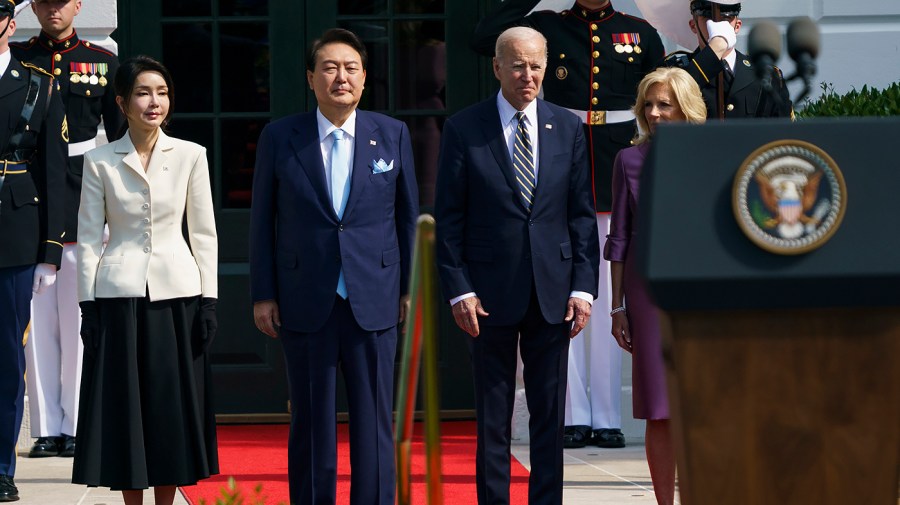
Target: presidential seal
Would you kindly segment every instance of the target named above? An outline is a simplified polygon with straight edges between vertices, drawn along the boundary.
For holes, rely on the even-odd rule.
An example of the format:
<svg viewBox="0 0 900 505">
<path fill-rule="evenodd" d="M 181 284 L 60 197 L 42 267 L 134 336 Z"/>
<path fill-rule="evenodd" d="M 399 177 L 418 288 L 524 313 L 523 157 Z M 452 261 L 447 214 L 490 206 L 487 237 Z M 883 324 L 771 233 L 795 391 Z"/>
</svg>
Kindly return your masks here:
<svg viewBox="0 0 900 505">
<path fill-rule="evenodd" d="M 732 206 L 738 224 L 745 235 L 758 246 L 769 252 L 785 255 L 803 254 L 819 248 L 835 233 L 841 222 L 846 208 L 847 197 L 844 179 L 836 163 L 825 151 L 810 143 L 797 140 L 781 140 L 764 145 L 752 153 L 742 164 L 735 177 L 732 194 Z"/>
</svg>

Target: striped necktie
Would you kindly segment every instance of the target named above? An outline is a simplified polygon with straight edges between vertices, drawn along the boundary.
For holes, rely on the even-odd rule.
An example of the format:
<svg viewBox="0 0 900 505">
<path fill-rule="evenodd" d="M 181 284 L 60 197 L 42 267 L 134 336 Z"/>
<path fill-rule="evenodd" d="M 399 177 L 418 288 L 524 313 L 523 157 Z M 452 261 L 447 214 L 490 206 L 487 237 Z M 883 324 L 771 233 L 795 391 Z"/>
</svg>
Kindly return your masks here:
<svg viewBox="0 0 900 505">
<path fill-rule="evenodd" d="M 513 152 L 513 165 L 520 192 L 526 209 L 530 212 L 532 207 L 536 180 L 533 151 L 526 123 L 526 117 L 524 112 L 520 111 L 515 114 L 518 121 Z"/>
</svg>

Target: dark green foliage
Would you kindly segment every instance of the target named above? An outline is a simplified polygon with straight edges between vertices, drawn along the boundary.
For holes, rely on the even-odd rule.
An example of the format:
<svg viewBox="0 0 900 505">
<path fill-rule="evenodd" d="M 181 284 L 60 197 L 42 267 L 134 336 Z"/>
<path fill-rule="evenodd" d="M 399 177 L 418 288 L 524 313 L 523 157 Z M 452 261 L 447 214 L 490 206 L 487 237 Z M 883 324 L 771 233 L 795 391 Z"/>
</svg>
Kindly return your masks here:
<svg viewBox="0 0 900 505">
<path fill-rule="evenodd" d="M 896 82 L 881 91 L 864 85 L 861 90 L 853 90 L 843 95 L 835 93 L 832 85 L 821 83 L 823 95 L 813 101 L 806 100 L 804 108 L 796 112 L 797 118 L 820 117 L 853 116 L 891 116 L 900 115 L 900 82 Z"/>
</svg>

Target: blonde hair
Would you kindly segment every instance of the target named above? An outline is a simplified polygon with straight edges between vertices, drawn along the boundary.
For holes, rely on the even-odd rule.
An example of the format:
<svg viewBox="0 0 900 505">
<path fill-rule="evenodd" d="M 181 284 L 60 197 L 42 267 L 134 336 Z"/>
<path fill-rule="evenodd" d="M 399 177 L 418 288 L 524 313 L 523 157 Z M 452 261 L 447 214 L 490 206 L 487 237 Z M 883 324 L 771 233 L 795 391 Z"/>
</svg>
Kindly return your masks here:
<svg viewBox="0 0 900 505">
<path fill-rule="evenodd" d="M 503 61 L 502 55 L 504 55 L 508 46 L 514 42 L 523 41 L 538 41 L 543 50 L 544 60 L 544 64 L 546 64 L 547 58 L 547 39 L 538 31 L 529 27 L 521 26 L 516 26 L 503 31 L 498 37 L 495 46 L 495 59 L 498 61 Z"/>
<path fill-rule="evenodd" d="M 700 88 L 693 78 L 685 70 L 675 67 L 661 67 L 647 74 L 638 85 L 636 102 L 632 110 L 637 119 L 640 129 L 632 144 L 638 145 L 650 139 L 650 128 L 644 113 L 644 106 L 647 94 L 651 87 L 656 84 L 662 84 L 669 88 L 682 111 L 688 123 L 701 124 L 705 122 L 707 117 L 707 109 Z"/>
</svg>

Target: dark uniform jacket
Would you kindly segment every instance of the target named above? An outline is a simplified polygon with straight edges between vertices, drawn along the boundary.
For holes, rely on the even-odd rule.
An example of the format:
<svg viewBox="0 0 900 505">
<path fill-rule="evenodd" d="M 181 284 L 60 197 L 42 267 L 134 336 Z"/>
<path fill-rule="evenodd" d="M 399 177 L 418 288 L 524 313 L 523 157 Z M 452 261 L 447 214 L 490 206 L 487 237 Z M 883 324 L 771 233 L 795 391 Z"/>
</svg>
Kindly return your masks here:
<svg viewBox="0 0 900 505">
<path fill-rule="evenodd" d="M 63 204 L 66 158 L 65 117 L 62 104 L 53 79 L 45 72 L 27 67 L 12 56 L 9 66 L 0 79 L 0 173 L 3 181 L 0 191 L 0 268 L 46 263 L 60 265 L 62 251 L 64 210 Z M 34 110 L 15 153 L 11 152 L 9 142 L 21 119 L 32 71 L 41 78 Z"/>
<path fill-rule="evenodd" d="M 21 61 L 29 62 L 54 74 L 66 113 L 69 131 L 69 144 L 75 144 L 95 138 L 102 117 L 108 141 L 119 139 L 124 120 L 115 102 L 113 78 L 118 67 L 118 61 L 115 55 L 86 41 L 80 40 L 74 32 L 70 37 L 57 41 L 42 31 L 39 36 L 33 37 L 24 43 L 10 43 L 12 54 Z M 69 156 L 66 179 L 65 222 L 65 242 L 76 242 L 77 221 L 83 166 L 83 155 Z"/>
<path fill-rule="evenodd" d="M 597 211 L 606 212 L 610 211 L 612 165 L 616 152 L 629 145 L 636 132 L 635 121 L 604 124 L 603 111 L 629 111 L 635 103 L 637 85 L 646 73 L 654 70 L 664 56 L 664 49 L 656 30 L 646 21 L 615 11 L 612 4 L 603 9 L 591 11 L 576 2 L 571 9 L 562 12 L 541 11 L 528 14 L 539 2 L 535 0 L 507 0 L 479 23 L 473 35 L 472 48 L 483 55 L 493 55 L 497 37 L 506 29 L 518 25 L 529 26 L 541 32 L 548 40 L 548 65 L 543 84 L 544 100 L 566 108 L 586 112 L 581 119 L 594 124 L 584 128 L 590 149 L 594 193 Z"/>
<path fill-rule="evenodd" d="M 765 91 L 756 76 L 756 72 L 748 56 L 736 50 L 736 57 L 733 75 L 727 71 L 725 75 L 725 119 L 755 117 L 794 117 L 789 94 L 780 71 L 776 69 L 776 74 L 773 79 L 773 86 L 779 98 L 774 97 Z M 714 51 L 708 46 L 701 50 L 699 48 L 692 53 L 676 52 L 666 57 L 663 65 L 683 68 L 693 77 L 700 87 L 706 103 L 708 118 L 717 118 L 717 77 L 721 72 L 725 72 L 725 63 L 717 57 Z"/>
</svg>

